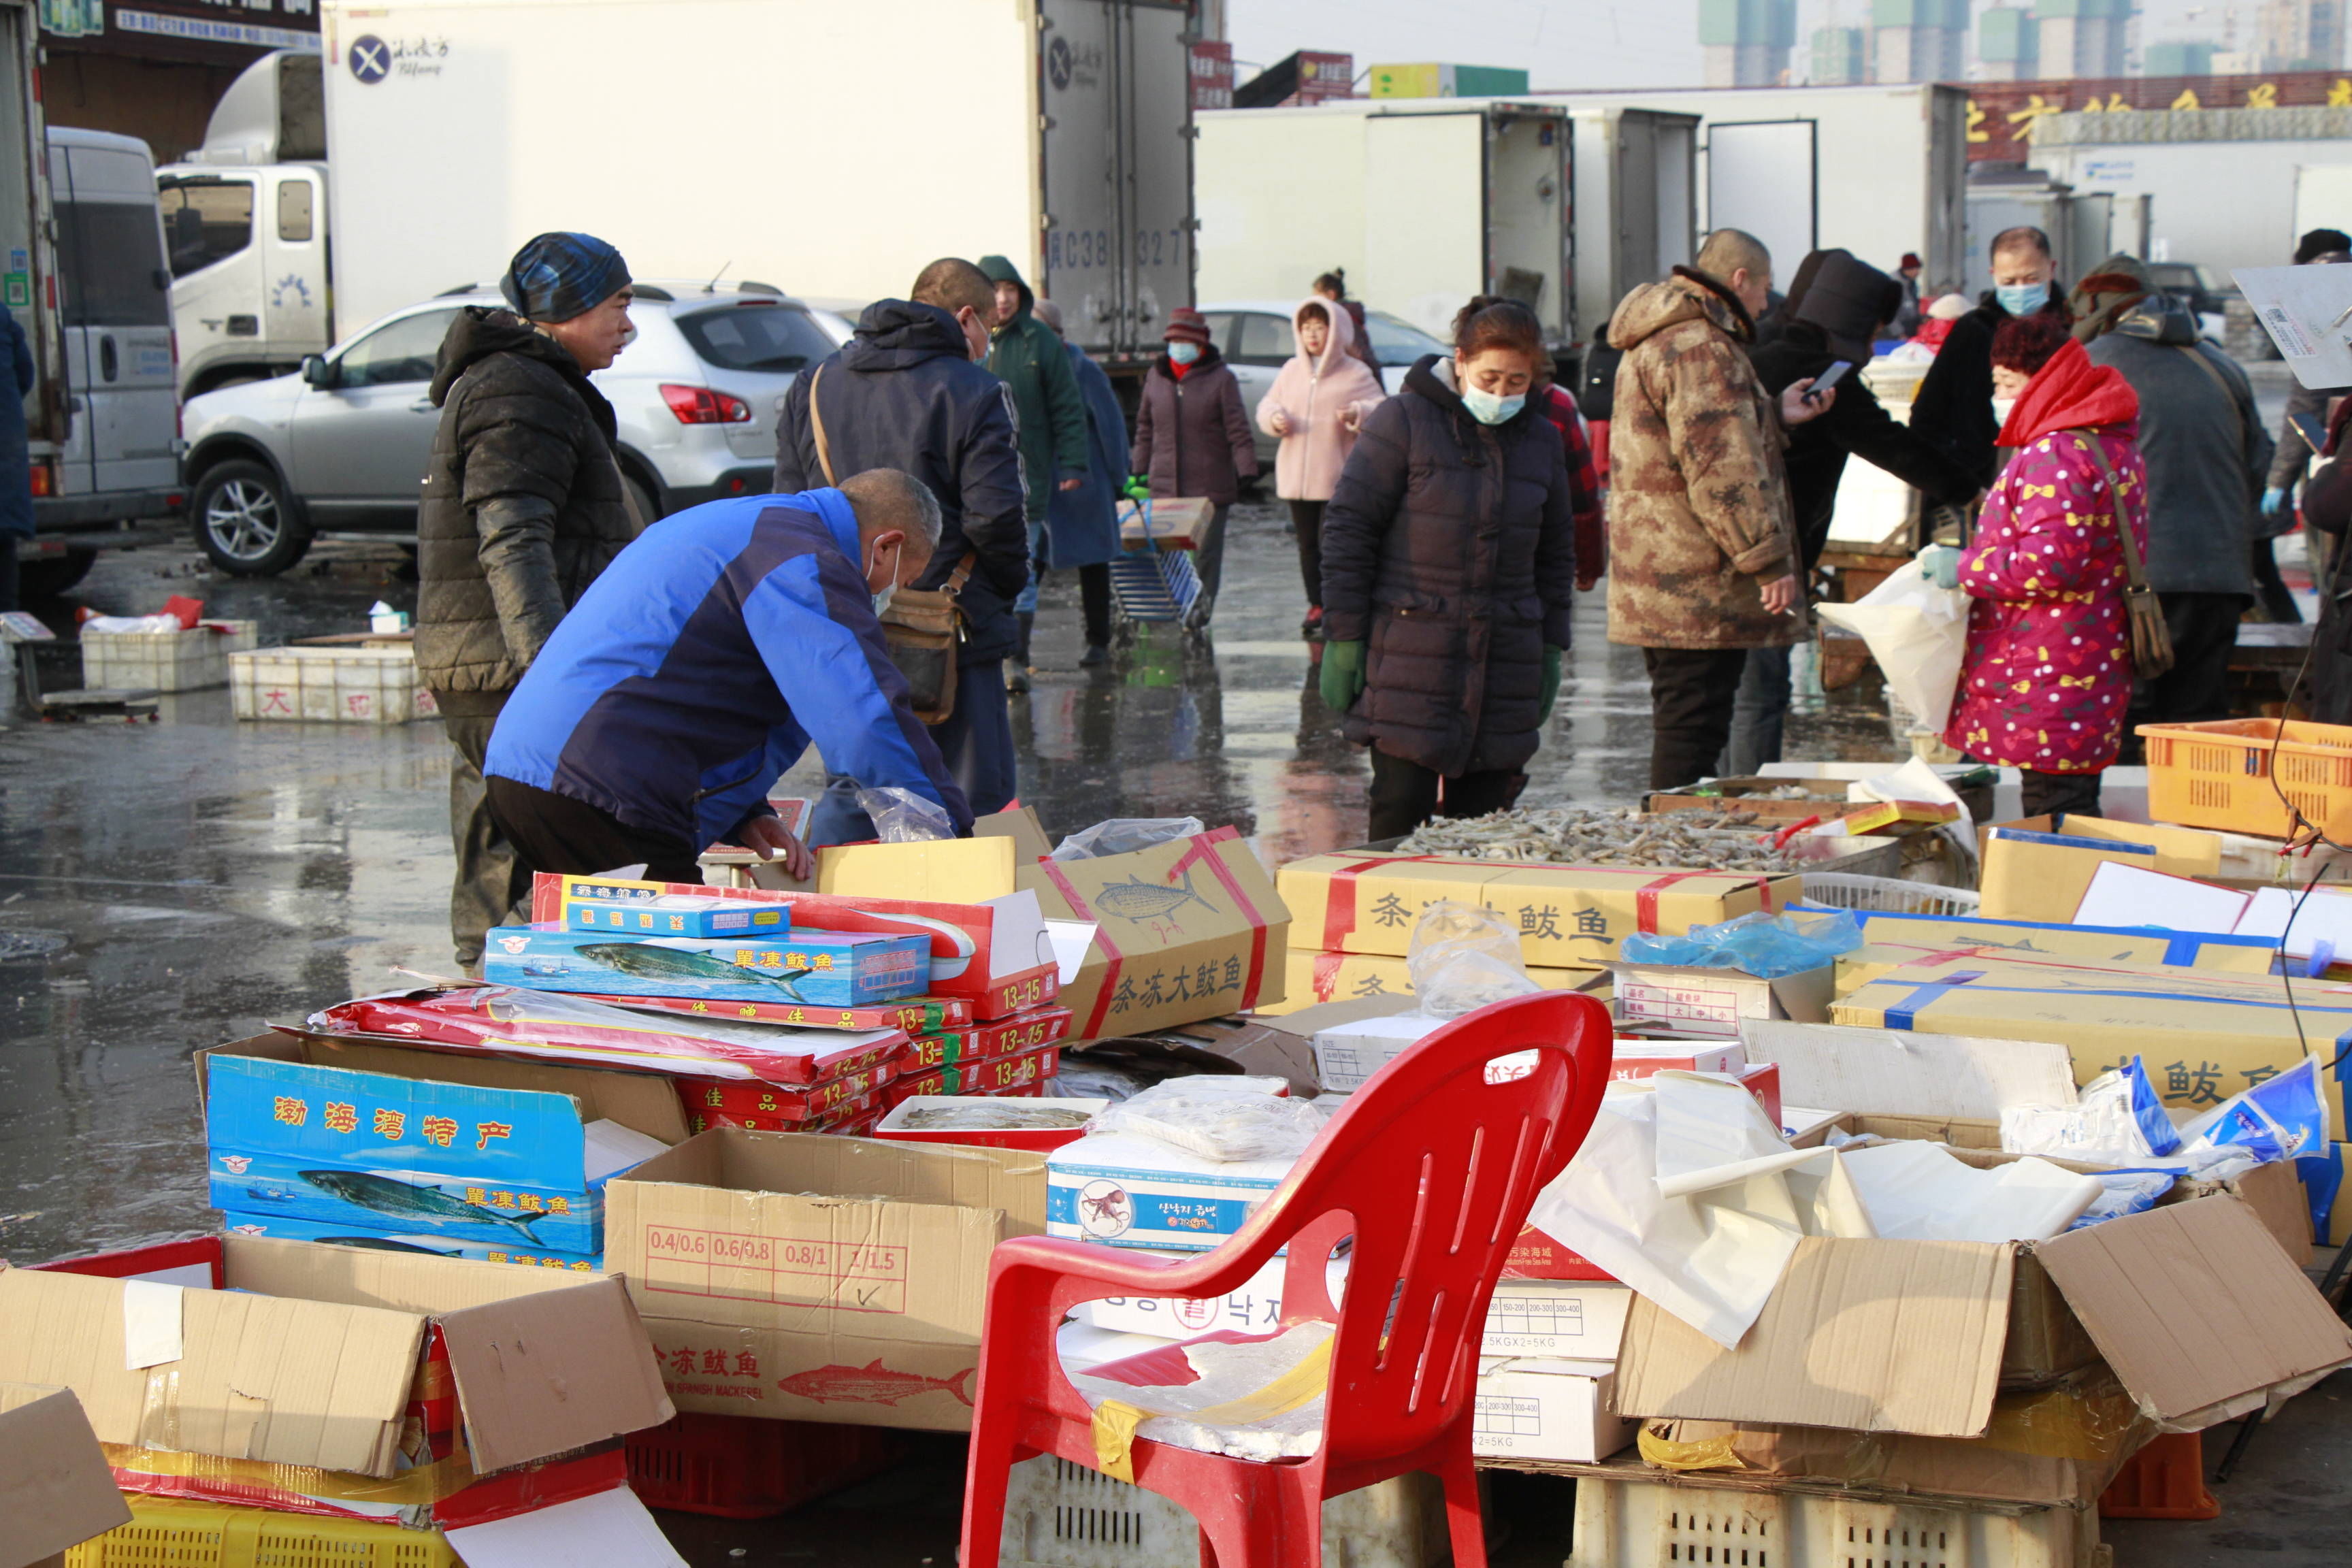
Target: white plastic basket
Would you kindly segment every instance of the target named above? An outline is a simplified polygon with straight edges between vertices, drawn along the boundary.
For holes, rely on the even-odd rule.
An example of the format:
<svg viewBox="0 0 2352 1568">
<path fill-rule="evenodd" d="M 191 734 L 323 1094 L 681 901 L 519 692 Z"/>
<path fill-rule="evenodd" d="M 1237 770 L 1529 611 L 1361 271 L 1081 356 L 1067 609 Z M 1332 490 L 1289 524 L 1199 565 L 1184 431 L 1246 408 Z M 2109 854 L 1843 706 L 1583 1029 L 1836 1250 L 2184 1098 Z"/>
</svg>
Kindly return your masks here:
<svg viewBox="0 0 2352 1568">
<path fill-rule="evenodd" d="M 1819 1495 L 1787 1490 L 1758 1491 L 1583 1477 L 1577 1478 L 1573 1550 L 1563 1568 L 1659 1568 L 1664 1564 L 1720 1564 L 1734 1568 L 2099 1568 L 2111 1560 L 2098 1542 L 2096 1509 L 1946 1508 L 1874 1500 L 1853 1494 Z"/>
<path fill-rule="evenodd" d="M 1159 1495 L 1055 1457 L 1040 1456 L 1012 1467 L 1002 1559 L 1005 1568 L 1196 1568 L 1201 1560 L 1199 1530 L 1189 1511 Z M 1429 1568 L 1446 1560 L 1448 1551 L 1442 1489 L 1432 1476 L 1411 1474 L 1328 1500 L 1324 1509 L 1324 1562 L 1350 1568 Z"/>
<path fill-rule="evenodd" d="M 232 655 L 229 658 L 234 711 L 239 720 L 329 721 L 362 724 L 397 724 L 438 715 L 432 694 L 418 686 L 413 653 L 406 647 L 286 647 Z"/>
<path fill-rule="evenodd" d="M 121 691 L 184 692 L 222 686 L 229 682 L 229 657 L 256 647 L 258 623 L 246 620 L 216 623 L 232 628 L 225 633 L 201 628 L 178 632 L 106 634 L 85 633 L 79 641 L 82 665 L 82 684 L 86 689 Z"/>
<path fill-rule="evenodd" d="M 1975 890 L 1897 879 L 1834 872 L 1807 872 L 1802 875 L 1803 899 L 1811 905 L 1877 912 L 1973 916 L 1979 912 L 1980 895 Z"/>
</svg>

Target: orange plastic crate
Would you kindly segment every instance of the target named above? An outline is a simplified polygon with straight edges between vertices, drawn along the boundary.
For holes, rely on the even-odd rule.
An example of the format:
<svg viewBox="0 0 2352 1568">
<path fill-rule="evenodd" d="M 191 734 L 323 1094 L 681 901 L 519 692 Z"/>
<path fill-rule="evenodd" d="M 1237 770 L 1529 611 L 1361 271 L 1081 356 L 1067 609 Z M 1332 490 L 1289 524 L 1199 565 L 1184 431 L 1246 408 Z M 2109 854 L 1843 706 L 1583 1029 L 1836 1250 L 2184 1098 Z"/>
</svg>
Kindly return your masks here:
<svg viewBox="0 0 2352 1568">
<path fill-rule="evenodd" d="M 898 1461 L 904 1450 L 898 1434 L 888 1429 L 683 1412 L 667 1424 L 630 1434 L 625 1442 L 630 1484 L 646 1506 L 742 1520 L 772 1517 L 878 1474 Z"/>
<path fill-rule="evenodd" d="M 2294 817 L 2281 793 L 2305 818 L 2333 837 L 2352 828 L 2352 727 L 2266 718 L 2182 724 L 2138 726 L 2137 733 L 2146 740 L 2149 816 L 2157 821 L 2284 839 L 2295 832 Z"/>
<path fill-rule="evenodd" d="M 2202 1434 L 2188 1433 L 2158 1436 L 2129 1460 L 2102 1495 L 2099 1510 L 2102 1517 L 2184 1520 L 2210 1520 L 2220 1516 L 2221 1508 L 2203 1480 Z"/>
</svg>

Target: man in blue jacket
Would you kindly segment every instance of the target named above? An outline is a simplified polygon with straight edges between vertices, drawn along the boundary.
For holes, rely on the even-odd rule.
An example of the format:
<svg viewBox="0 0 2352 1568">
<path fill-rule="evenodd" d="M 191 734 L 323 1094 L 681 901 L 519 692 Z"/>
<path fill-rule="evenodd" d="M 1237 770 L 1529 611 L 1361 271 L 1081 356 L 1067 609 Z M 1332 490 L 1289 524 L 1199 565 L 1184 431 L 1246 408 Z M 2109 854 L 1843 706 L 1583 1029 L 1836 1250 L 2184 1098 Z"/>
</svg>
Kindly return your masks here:
<svg viewBox="0 0 2352 1568">
<path fill-rule="evenodd" d="M 794 877 L 808 875 L 811 857 L 767 805 L 768 790 L 814 742 L 830 771 L 873 787 L 900 786 L 943 806 L 961 832 L 973 816 L 926 728 L 912 713 L 907 684 L 884 646 L 877 608 L 930 567 L 941 529 L 938 503 L 919 482 L 901 472 L 877 469 L 801 496 L 748 496 L 703 504 L 667 519 L 625 548 L 551 635 L 500 715 L 484 766 L 490 813 L 527 869 L 582 875 L 642 863 L 654 880 L 699 882 L 698 852 L 720 840 L 783 858 Z"/>
<path fill-rule="evenodd" d="M 941 516 L 941 544 L 917 588 L 939 589 L 969 557 L 970 575 L 959 596 L 964 625 L 954 709 L 930 733 L 975 812 L 1001 811 L 1017 794 L 1017 768 L 1002 662 L 1017 647 L 1013 605 L 1028 584 L 1028 545 L 1021 457 L 1006 386 L 976 360 L 988 355 L 994 287 L 971 262 L 945 258 L 922 270 L 908 300 L 883 300 L 863 312 L 853 342 L 794 381 L 780 414 L 775 489 L 787 495 L 841 481 L 868 469 L 897 468 L 915 477 L 937 498 Z M 840 790 L 832 790 L 820 806 L 814 837 L 821 844 L 873 837 L 863 813 L 839 809 Z M 820 451 L 812 403 L 827 438 Z"/>
</svg>

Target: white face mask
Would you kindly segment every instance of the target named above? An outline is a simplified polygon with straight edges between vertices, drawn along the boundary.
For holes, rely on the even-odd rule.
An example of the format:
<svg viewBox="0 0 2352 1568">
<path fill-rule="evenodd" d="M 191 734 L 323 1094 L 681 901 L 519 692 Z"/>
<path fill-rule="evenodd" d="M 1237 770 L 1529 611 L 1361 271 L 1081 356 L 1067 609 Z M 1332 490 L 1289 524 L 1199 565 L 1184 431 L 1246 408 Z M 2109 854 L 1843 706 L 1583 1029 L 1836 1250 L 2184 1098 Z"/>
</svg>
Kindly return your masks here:
<svg viewBox="0 0 2352 1568">
<path fill-rule="evenodd" d="M 877 616 L 885 613 L 891 603 L 898 589 L 897 578 L 898 563 L 894 557 L 889 581 L 884 588 L 872 594 L 873 609 Z M 868 562 L 867 573 L 868 582 L 879 561 L 878 549 Z"/>
<path fill-rule="evenodd" d="M 873 608 L 877 617 L 886 613 L 894 598 L 898 586 L 895 583 L 880 592 L 872 595 Z"/>
</svg>

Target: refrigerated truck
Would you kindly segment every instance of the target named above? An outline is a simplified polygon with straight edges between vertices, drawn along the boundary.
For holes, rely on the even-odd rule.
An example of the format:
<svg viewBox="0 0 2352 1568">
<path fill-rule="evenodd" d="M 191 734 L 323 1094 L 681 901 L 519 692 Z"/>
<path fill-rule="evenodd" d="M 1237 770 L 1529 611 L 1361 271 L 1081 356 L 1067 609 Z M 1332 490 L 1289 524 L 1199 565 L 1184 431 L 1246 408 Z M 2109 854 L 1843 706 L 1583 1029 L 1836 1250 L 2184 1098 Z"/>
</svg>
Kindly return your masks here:
<svg viewBox="0 0 2352 1568">
<path fill-rule="evenodd" d="M 613 242 L 640 276 L 760 280 L 807 300 L 854 304 L 906 293 L 922 267 L 941 256 L 1008 255 L 1063 310 L 1068 338 L 1114 367 L 1139 367 L 1159 351 L 1170 310 L 1194 301 L 1188 9 L 1179 0 L 325 0 L 321 13 L 335 333 L 347 337 L 385 312 L 458 286 L 495 281 L 521 241 L 545 229 L 585 230 Z"/>
</svg>

